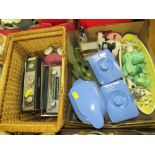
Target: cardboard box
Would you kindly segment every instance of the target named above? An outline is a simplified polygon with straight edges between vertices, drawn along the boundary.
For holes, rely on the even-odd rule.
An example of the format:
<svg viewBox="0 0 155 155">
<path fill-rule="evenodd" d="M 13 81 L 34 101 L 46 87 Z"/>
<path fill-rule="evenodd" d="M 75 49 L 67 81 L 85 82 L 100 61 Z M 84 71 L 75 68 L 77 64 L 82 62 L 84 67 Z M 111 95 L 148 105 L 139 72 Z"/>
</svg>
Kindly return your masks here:
<svg viewBox="0 0 155 155">
<path fill-rule="evenodd" d="M 109 129 L 99 129 L 101 130 L 92 129 L 88 128 L 90 129 L 74 129 L 70 128 L 72 129 L 63 129 L 58 133 L 61 135 L 154 135 L 155 133 L 155 131 L 151 129 L 140 129 L 142 128 L 136 129 L 120 129 L 122 128 L 118 129 L 113 129 L 115 128 Z"/>
<path fill-rule="evenodd" d="M 93 41 L 97 39 L 97 32 L 102 31 L 112 30 L 112 31 L 121 33 L 123 35 L 127 33 L 137 34 L 140 39 L 144 44 L 148 50 L 151 56 L 154 63 L 155 65 L 155 28 L 154 30 L 155 24 L 155 20 L 145 20 L 145 21 L 129 23 L 118 24 L 112 25 L 95 27 L 87 29 L 86 30 L 87 36 L 89 41 Z M 139 117 L 138 117 L 135 119 L 130 120 L 115 124 L 112 124 L 107 116 L 107 118 L 105 118 L 105 127 L 103 128 L 131 128 L 135 127 L 146 128 L 144 127 L 150 128 L 154 128 L 155 126 L 155 110 L 151 115 L 147 115 L 140 113 Z M 70 103 L 68 103 L 68 111 L 66 123 L 66 127 L 73 128 L 92 128 L 91 126 L 81 123 L 77 118 L 72 108 Z M 70 86 L 71 88 L 71 83 Z"/>
<path fill-rule="evenodd" d="M 155 54 L 155 18 L 154 20 L 150 20 L 148 21 L 149 25 L 149 37 L 148 41 L 149 41 L 153 51 Z"/>
</svg>

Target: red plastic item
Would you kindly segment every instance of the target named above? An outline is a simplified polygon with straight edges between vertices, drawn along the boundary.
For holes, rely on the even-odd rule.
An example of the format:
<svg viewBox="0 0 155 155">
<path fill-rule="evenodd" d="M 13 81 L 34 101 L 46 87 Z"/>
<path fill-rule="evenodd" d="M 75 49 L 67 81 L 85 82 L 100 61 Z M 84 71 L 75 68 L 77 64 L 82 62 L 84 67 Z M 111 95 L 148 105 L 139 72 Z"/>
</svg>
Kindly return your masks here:
<svg viewBox="0 0 155 155">
<path fill-rule="evenodd" d="M 79 19 L 79 22 L 80 26 L 85 26 L 83 27 L 88 28 L 98 26 L 107 25 L 111 24 L 124 23 L 131 22 L 134 20 L 132 19 Z"/>
<path fill-rule="evenodd" d="M 48 23 L 44 24 L 46 23 L 42 24 L 40 24 L 29 27 L 28 30 L 32 30 L 44 28 L 48 28 L 52 26 L 52 25 Z"/>
<path fill-rule="evenodd" d="M 1 29 L 0 32 L 1 33 L 6 36 L 11 33 L 17 32 L 21 31 L 16 29 L 10 30 Z"/>
<path fill-rule="evenodd" d="M 39 19 L 37 20 L 40 25 L 47 25 L 45 24 L 51 25 L 49 27 L 53 26 L 60 25 L 65 27 L 67 32 L 70 31 L 70 27 L 67 25 L 68 19 Z M 74 23 L 72 23 L 73 28 L 74 27 Z M 43 26 L 43 27 L 40 28 L 47 28 Z M 34 29 L 33 27 L 32 29 Z"/>
<path fill-rule="evenodd" d="M 39 24 L 48 23 L 54 26 L 55 25 L 64 24 L 62 23 L 67 23 L 68 19 L 39 19 L 37 20 Z"/>
</svg>

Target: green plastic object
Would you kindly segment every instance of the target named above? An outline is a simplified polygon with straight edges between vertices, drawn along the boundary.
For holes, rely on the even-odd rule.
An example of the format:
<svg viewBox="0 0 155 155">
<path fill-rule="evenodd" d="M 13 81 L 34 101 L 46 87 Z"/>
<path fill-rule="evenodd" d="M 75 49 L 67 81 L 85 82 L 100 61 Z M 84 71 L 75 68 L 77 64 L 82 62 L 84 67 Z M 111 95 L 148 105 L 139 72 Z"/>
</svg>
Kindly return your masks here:
<svg viewBox="0 0 155 155">
<path fill-rule="evenodd" d="M 124 64 L 123 67 L 123 72 L 124 76 L 125 76 L 129 75 L 134 77 L 135 76 L 139 74 L 140 73 L 145 73 L 145 66 L 144 62 L 145 60 L 144 53 L 140 51 L 139 51 L 136 49 L 133 50 L 133 51 L 125 53 L 122 58 L 123 64 Z"/>
<path fill-rule="evenodd" d="M 131 76 L 135 76 L 139 73 L 140 73 L 139 67 L 138 67 L 135 65 L 133 65 L 133 70 L 130 74 Z"/>
<path fill-rule="evenodd" d="M 138 69 L 139 74 L 140 72 L 144 72 L 145 66 L 145 64 L 143 63 L 138 64 L 136 65 Z"/>
<path fill-rule="evenodd" d="M 129 54 L 132 52 L 129 52 L 124 54 L 122 60 L 124 65 L 127 61 L 132 60 L 132 54 Z"/>
<path fill-rule="evenodd" d="M 126 69 L 125 65 L 123 65 L 123 74 L 124 76 L 128 76 L 128 71 Z"/>
<path fill-rule="evenodd" d="M 125 66 L 128 73 L 129 74 L 131 74 L 133 71 L 133 66 L 131 60 L 127 60 L 129 61 L 126 61 Z"/>
<path fill-rule="evenodd" d="M 131 60 L 134 65 L 141 63 L 143 63 L 145 58 L 144 55 L 144 53 L 140 51 L 135 50 L 131 52 L 132 56 L 132 60 Z"/>
<path fill-rule="evenodd" d="M 143 63 L 145 59 L 144 54 L 143 52 L 139 51 L 138 52 L 135 48 L 132 52 L 128 52 L 124 54 L 123 59 L 122 58 L 123 63 L 125 63 L 130 60 L 131 60 L 132 64 L 137 65 L 135 64 Z"/>
<path fill-rule="evenodd" d="M 155 69 L 151 56 L 149 55 L 149 51 L 148 51 L 143 43 L 134 35 L 130 34 L 127 34 L 123 37 L 122 42 L 123 43 L 130 42 L 134 44 L 136 51 L 137 49 L 140 53 L 143 52 L 140 56 L 138 54 L 138 63 L 139 64 L 135 64 L 131 63 L 135 66 L 135 65 L 138 67 L 138 71 L 139 73 L 135 76 L 128 75 L 128 76 L 123 79 L 126 80 L 128 79 L 126 78 L 130 78 L 133 83 L 135 81 L 139 84 L 137 85 L 136 86 L 136 92 L 137 92 L 144 95 L 139 98 L 135 98 L 136 103 L 140 111 L 147 115 L 153 113 L 155 109 L 155 79 Z M 121 66 L 122 70 L 125 65 L 125 61 L 123 56 L 127 53 L 123 51 L 120 51 L 119 56 L 120 68 Z M 143 60 L 143 54 L 144 54 L 145 58 L 145 60 Z M 135 88 L 131 90 L 133 93 Z M 133 62 L 135 63 L 137 63 L 137 62 L 134 62 L 135 60 L 135 58 Z M 133 49 L 132 53 L 134 51 Z M 141 72 L 140 71 L 141 69 Z"/>
<path fill-rule="evenodd" d="M 146 87 L 146 88 L 150 86 L 151 82 L 151 78 L 149 76 L 142 73 L 138 74 L 140 75 L 136 75 L 133 79 L 133 82 L 137 85 L 141 86 Z"/>
</svg>

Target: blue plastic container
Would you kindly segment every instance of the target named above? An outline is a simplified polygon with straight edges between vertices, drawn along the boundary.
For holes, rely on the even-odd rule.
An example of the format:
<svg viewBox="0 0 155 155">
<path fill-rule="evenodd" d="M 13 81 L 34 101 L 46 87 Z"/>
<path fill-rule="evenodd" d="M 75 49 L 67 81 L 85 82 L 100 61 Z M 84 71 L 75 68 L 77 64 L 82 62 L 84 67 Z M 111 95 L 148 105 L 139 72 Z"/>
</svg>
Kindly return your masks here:
<svg viewBox="0 0 155 155">
<path fill-rule="evenodd" d="M 121 121 L 127 120 L 138 116 L 139 114 L 139 112 L 132 96 L 128 89 L 127 85 L 126 84 L 123 80 L 119 80 L 119 81 L 111 83 L 101 87 L 100 89 L 103 97 L 104 98 L 104 102 L 106 105 L 106 109 L 110 118 L 110 119 L 113 123 L 117 123 Z"/>
<path fill-rule="evenodd" d="M 73 86 L 70 91 L 68 95 L 71 102 L 73 108 L 78 118 L 83 122 L 87 124 L 91 124 L 96 128 L 101 128 L 105 125 L 104 124 L 105 106 L 102 95 L 95 82 L 91 81 L 88 81 L 78 80 L 74 82 Z"/>
<path fill-rule="evenodd" d="M 106 50 L 100 51 L 94 55 L 93 55 L 89 57 L 88 56 L 88 61 L 97 79 L 100 84 L 100 85 L 104 85 L 112 82 L 121 78 L 122 76 L 123 78 L 123 74 L 121 70 L 112 53 L 107 49 Z"/>
</svg>

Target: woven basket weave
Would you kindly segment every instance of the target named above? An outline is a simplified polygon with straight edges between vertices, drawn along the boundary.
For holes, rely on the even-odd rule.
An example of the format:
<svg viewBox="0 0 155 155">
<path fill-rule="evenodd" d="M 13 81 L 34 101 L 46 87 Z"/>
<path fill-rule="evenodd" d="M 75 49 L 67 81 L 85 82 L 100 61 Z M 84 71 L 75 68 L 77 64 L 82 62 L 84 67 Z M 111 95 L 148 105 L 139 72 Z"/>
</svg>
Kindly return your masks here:
<svg viewBox="0 0 155 155">
<path fill-rule="evenodd" d="M 0 124 L 0 128 L 2 131 L 15 132 L 24 132 L 47 133 L 55 133 L 59 131 L 62 127 L 64 122 L 64 109 L 66 99 L 67 73 L 66 46 L 66 32 L 64 26 L 58 26 L 60 27 L 55 27 L 43 29 L 36 30 L 26 31 L 15 33 L 9 35 L 6 42 L 5 53 L 5 61 L 1 80 L 2 78 L 0 89 L 0 116 L 1 120 Z M 63 51 L 62 58 L 61 86 L 60 87 L 59 101 L 58 118 L 41 119 L 38 114 L 34 115 L 35 114 L 20 114 L 20 106 L 22 94 L 22 77 L 24 69 L 24 64 L 28 56 L 32 56 L 44 51 L 48 46 L 57 47 L 62 47 Z"/>
</svg>

